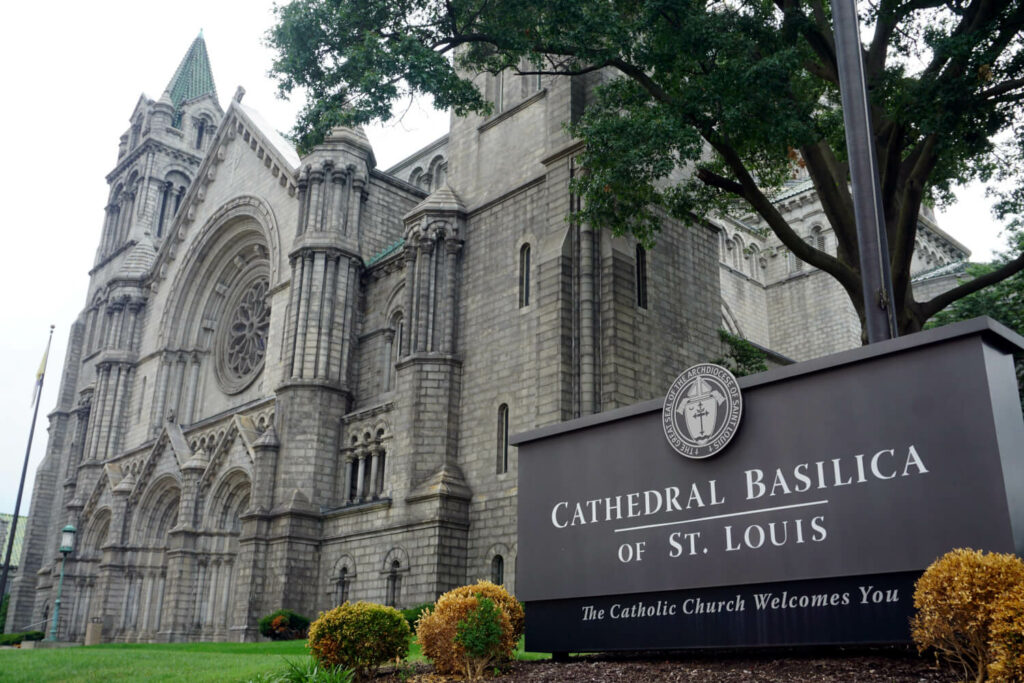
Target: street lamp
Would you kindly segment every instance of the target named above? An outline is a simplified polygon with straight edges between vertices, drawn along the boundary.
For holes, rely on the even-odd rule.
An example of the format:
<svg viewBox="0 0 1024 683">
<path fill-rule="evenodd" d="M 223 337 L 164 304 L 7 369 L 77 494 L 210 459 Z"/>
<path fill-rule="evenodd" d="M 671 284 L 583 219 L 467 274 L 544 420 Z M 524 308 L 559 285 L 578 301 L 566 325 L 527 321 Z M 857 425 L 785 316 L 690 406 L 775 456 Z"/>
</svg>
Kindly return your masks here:
<svg viewBox="0 0 1024 683">
<path fill-rule="evenodd" d="M 63 583 L 65 563 L 68 555 L 72 552 L 76 531 L 75 527 L 69 524 L 62 529 L 59 551 L 62 555 L 62 559 L 58 591 L 54 606 L 52 625 L 50 636 L 50 641 L 57 641 L 57 636 L 59 613 Z"/>
</svg>

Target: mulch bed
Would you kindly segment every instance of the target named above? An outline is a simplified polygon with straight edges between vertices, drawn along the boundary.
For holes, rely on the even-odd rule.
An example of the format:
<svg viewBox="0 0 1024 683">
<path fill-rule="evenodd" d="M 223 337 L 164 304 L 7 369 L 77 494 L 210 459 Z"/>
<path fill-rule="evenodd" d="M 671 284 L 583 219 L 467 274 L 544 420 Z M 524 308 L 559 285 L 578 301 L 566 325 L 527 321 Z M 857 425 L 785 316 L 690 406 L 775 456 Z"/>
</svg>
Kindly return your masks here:
<svg viewBox="0 0 1024 683">
<path fill-rule="evenodd" d="M 768 651 L 760 653 L 673 653 L 603 654 L 573 656 L 566 664 L 548 660 L 513 662 L 497 680 L 503 683 L 621 682 L 626 683 L 644 683 L 651 681 L 715 683 L 719 682 L 740 683 L 877 683 L 949 683 L 962 679 L 953 668 L 937 666 L 932 658 L 919 657 L 913 650 L 898 648 L 853 650 L 845 649 L 802 651 Z M 421 664 L 401 678 L 395 672 L 382 670 L 377 682 L 405 681 L 412 683 L 445 683 L 462 679 L 434 674 L 430 665 Z"/>
</svg>

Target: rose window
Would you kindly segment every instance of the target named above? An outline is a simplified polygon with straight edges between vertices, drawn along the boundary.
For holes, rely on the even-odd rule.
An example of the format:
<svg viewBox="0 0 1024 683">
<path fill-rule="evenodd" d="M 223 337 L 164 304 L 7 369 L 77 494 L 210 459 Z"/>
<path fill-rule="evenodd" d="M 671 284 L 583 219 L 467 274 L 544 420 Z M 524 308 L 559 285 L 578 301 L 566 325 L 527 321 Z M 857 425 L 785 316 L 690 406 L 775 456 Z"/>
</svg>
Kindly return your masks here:
<svg viewBox="0 0 1024 683">
<path fill-rule="evenodd" d="M 243 289 L 229 309 L 227 324 L 223 329 L 221 339 L 221 352 L 218 359 L 222 384 L 229 393 L 236 393 L 248 386 L 262 368 L 265 357 L 270 318 L 270 307 L 267 301 L 269 282 L 265 277 L 260 277 Z"/>
</svg>

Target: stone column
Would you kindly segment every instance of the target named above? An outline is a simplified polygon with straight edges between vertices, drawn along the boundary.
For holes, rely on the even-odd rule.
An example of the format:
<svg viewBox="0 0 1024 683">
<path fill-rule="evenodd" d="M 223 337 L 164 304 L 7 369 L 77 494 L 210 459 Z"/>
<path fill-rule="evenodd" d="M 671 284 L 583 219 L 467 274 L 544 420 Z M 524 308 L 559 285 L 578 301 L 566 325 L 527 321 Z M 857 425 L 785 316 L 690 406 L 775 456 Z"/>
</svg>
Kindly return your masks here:
<svg viewBox="0 0 1024 683">
<path fill-rule="evenodd" d="M 126 413 L 127 405 L 126 399 L 127 389 L 131 384 L 134 372 L 134 368 L 128 365 L 118 366 L 118 381 L 115 399 L 112 410 L 110 436 L 107 446 L 107 457 L 113 457 L 118 451 Z"/>
<path fill-rule="evenodd" d="M 394 341 L 395 331 L 389 328 L 385 330 L 383 334 L 384 344 L 383 356 L 381 366 L 384 370 L 384 375 L 381 380 L 381 384 L 383 391 L 390 391 L 392 388 L 393 365 Z"/>
<path fill-rule="evenodd" d="M 343 293 L 343 299 L 344 305 L 340 313 L 340 338 L 339 342 L 340 350 L 339 356 L 338 381 L 344 386 L 348 386 L 349 372 L 351 364 L 353 328 L 359 294 L 359 283 L 358 264 L 351 258 L 343 257 L 343 262 L 339 263 L 339 274 L 337 286 L 338 291 Z"/>
<path fill-rule="evenodd" d="M 180 352 L 175 355 L 173 363 L 173 368 L 171 373 L 169 411 L 174 411 L 174 421 L 181 424 L 181 397 L 184 379 L 185 368 L 187 361 L 187 356 Z"/>
<path fill-rule="evenodd" d="M 457 310 L 456 305 L 456 279 L 458 255 L 462 246 L 461 242 L 450 236 L 445 242 L 447 259 L 446 268 L 446 281 L 445 324 L 441 334 L 442 340 L 441 351 L 448 354 L 454 353 L 455 348 L 455 322 Z"/>
<path fill-rule="evenodd" d="M 416 258 L 418 245 L 414 239 L 407 242 L 404 251 L 405 275 L 405 289 L 404 296 L 405 306 L 404 315 L 405 321 L 403 333 L 403 338 L 400 342 L 400 347 L 407 354 L 412 352 L 412 345 L 413 329 L 415 325 L 414 308 L 415 270 Z"/>
<path fill-rule="evenodd" d="M 358 462 L 357 478 L 356 481 L 356 493 L 355 502 L 363 502 L 366 498 L 365 474 L 367 449 L 361 447 L 354 452 Z"/>
<path fill-rule="evenodd" d="M 165 353 L 161 355 L 157 375 L 156 385 L 154 389 L 154 404 L 153 413 L 151 417 L 151 432 L 154 437 L 158 434 L 164 423 L 166 416 L 166 401 L 168 389 L 168 377 L 170 373 L 170 363 L 167 354 Z"/>
<path fill-rule="evenodd" d="M 304 233 L 306 228 L 306 217 L 308 213 L 308 173 L 309 171 L 308 166 L 303 172 L 297 173 L 296 181 L 298 198 L 298 207 L 297 234 L 300 235 Z"/>
<path fill-rule="evenodd" d="M 337 274 L 339 257 L 328 254 L 325 258 L 325 276 L 326 290 L 323 297 L 324 305 L 320 313 L 320 333 L 319 346 L 317 352 L 317 361 L 314 377 L 322 379 L 330 379 L 331 352 L 334 323 L 335 301 L 337 294 Z"/>
<path fill-rule="evenodd" d="M 370 455 L 371 461 L 369 483 L 367 494 L 367 499 L 376 499 L 378 495 L 377 483 L 379 474 L 380 458 L 381 449 L 378 446 L 370 448 Z"/>
<path fill-rule="evenodd" d="M 344 467 L 344 485 L 342 499 L 345 504 L 350 504 L 355 501 L 352 492 L 352 464 L 354 461 L 354 455 L 351 451 L 344 455 L 342 460 Z"/>
<path fill-rule="evenodd" d="M 352 186 L 352 190 L 349 203 L 349 219 L 346 232 L 354 235 L 358 234 L 360 223 L 361 208 L 362 202 L 365 198 L 365 189 L 366 181 L 363 177 L 353 176 L 351 182 Z"/>
<path fill-rule="evenodd" d="M 98 364 L 96 372 L 95 388 L 90 405 L 90 413 L 86 436 L 85 458 L 94 461 L 97 457 L 97 447 L 99 427 L 101 420 L 103 401 L 105 394 L 105 385 L 107 377 L 104 366 Z"/>
<path fill-rule="evenodd" d="M 307 332 L 309 325 L 309 304 L 313 266 L 313 254 L 308 252 L 302 255 L 302 279 L 298 299 L 297 333 L 296 337 L 292 377 L 297 379 L 305 377 L 304 371 L 305 361 L 305 352 Z"/>
<path fill-rule="evenodd" d="M 114 399 L 117 392 L 120 375 L 120 366 L 104 363 L 103 368 L 104 379 L 101 414 L 96 426 L 97 432 L 94 450 L 96 459 L 104 460 L 109 457 L 107 452 L 114 405 Z"/>
<path fill-rule="evenodd" d="M 330 175 L 330 179 L 333 186 L 330 221 L 327 229 L 343 234 L 347 234 L 347 217 L 346 213 L 349 190 L 345 182 L 346 173 L 344 169 L 333 169 Z"/>
<path fill-rule="evenodd" d="M 417 262 L 417 289 L 418 299 L 416 315 L 416 330 L 415 351 L 420 352 L 430 351 L 430 345 L 427 338 L 428 318 L 430 314 L 429 305 L 431 262 L 431 257 L 434 245 L 432 239 L 421 239 L 419 243 L 419 252 Z"/>
<path fill-rule="evenodd" d="M 594 276 L 594 232 L 588 224 L 582 224 L 580 228 L 580 348 L 580 384 L 581 390 L 580 405 L 581 415 L 593 414 L 596 410 L 595 393 L 595 308 L 596 302 Z"/>
<path fill-rule="evenodd" d="M 186 396 L 186 402 L 184 411 L 179 420 L 182 424 L 191 424 L 194 418 L 194 408 L 197 396 L 201 358 L 198 352 L 193 351 L 188 355 L 189 363 L 189 381 Z"/>
<path fill-rule="evenodd" d="M 290 259 L 291 272 L 287 326 L 286 327 L 286 337 L 284 341 L 288 355 L 287 360 L 289 377 L 295 377 L 295 363 L 297 351 L 297 338 L 299 323 L 299 300 L 301 288 L 303 260 L 301 256 L 293 255 Z"/>
<path fill-rule="evenodd" d="M 253 445 L 254 457 L 254 472 L 252 488 L 252 497 L 250 506 L 257 511 L 266 512 L 272 509 L 274 502 L 274 489 L 277 467 L 277 462 L 280 446 L 276 431 L 273 426 L 269 426 L 267 429 Z"/>
<path fill-rule="evenodd" d="M 139 332 L 138 319 L 143 308 L 143 303 L 136 301 L 129 304 L 130 320 L 126 348 L 131 351 L 135 350 L 139 347 L 137 336 Z"/>
<path fill-rule="evenodd" d="M 323 169 L 311 169 L 309 175 L 309 196 L 307 220 L 307 231 L 312 232 L 318 232 L 322 230 L 322 215 L 323 209 L 322 202 L 324 175 Z"/>
</svg>

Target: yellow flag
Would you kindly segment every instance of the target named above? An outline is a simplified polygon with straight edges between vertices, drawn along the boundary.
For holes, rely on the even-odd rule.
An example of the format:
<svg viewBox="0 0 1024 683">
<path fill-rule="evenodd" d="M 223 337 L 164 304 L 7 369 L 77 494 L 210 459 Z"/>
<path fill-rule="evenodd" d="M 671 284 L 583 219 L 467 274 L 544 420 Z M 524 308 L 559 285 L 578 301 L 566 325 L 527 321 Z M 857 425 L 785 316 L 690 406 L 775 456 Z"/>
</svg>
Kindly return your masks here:
<svg viewBox="0 0 1024 683">
<path fill-rule="evenodd" d="M 34 405 L 40 396 L 48 358 L 48 354 L 50 346 L 50 341 L 49 339 L 38 370 L 36 374 L 36 381 L 33 390 L 32 405 Z M 53 326 L 51 326 L 51 339 L 52 335 Z"/>
</svg>

